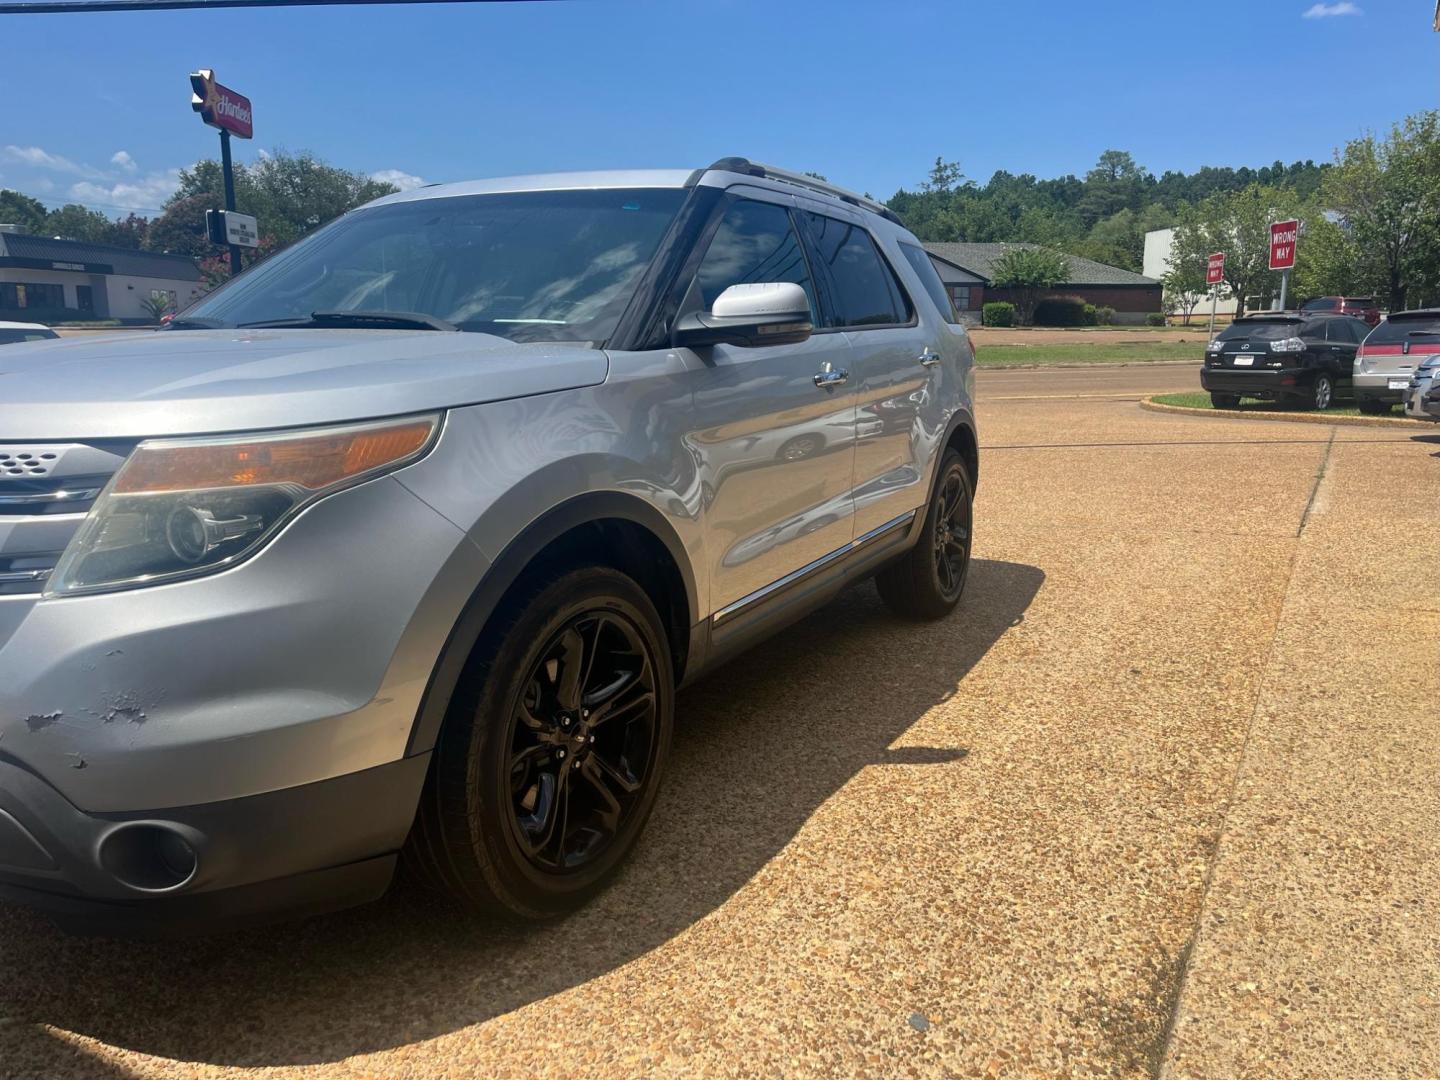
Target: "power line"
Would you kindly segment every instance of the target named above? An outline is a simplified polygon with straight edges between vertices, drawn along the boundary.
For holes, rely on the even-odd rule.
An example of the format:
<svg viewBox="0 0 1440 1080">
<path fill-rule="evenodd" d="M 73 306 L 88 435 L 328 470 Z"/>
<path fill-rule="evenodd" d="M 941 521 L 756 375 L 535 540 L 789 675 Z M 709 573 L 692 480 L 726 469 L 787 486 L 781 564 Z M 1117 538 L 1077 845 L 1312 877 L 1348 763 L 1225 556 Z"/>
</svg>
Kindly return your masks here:
<svg viewBox="0 0 1440 1080">
<path fill-rule="evenodd" d="M 512 3 L 521 0 L 23 0 L 23 2 L 0 3 L 0 14 L 57 13 L 191 9 L 252 7 L 267 8 L 277 7 L 449 3 Z"/>
<path fill-rule="evenodd" d="M 25 191 L 0 184 L 0 192 L 9 191 L 35 199 L 47 205 L 47 209 L 56 209 L 65 205 L 78 205 L 87 209 L 110 210 L 164 214 L 164 207 L 119 205 L 97 202 L 86 202 L 73 197 L 51 207 L 55 200 L 53 195 Z"/>
</svg>

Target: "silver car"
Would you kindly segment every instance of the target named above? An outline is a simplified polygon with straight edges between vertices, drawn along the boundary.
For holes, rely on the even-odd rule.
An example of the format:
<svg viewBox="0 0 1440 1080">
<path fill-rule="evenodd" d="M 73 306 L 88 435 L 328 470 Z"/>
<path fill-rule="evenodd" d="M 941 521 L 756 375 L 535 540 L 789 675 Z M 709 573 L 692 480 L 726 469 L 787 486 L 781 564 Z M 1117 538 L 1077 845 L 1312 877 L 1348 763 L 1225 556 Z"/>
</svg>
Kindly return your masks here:
<svg viewBox="0 0 1440 1080">
<path fill-rule="evenodd" d="M 634 845 L 663 777 L 678 689 L 823 603 L 849 583 L 872 577 L 897 613 L 930 620 L 953 610 L 966 583 L 977 459 L 971 346 L 922 247 L 883 206 L 812 179 L 731 157 L 699 170 L 537 176 L 426 188 L 387 197 L 351 213 L 230 282 L 156 333 L 15 345 L 0 362 L 0 895 L 97 927 L 202 926 L 359 904 L 385 892 L 402 853 L 419 874 L 475 910 L 543 920 L 595 894 Z"/>
<path fill-rule="evenodd" d="M 1407 417 L 1440 422 L 1440 354 L 1434 354 L 1425 358 L 1416 369 L 1407 390 L 1404 402 L 1404 412 Z"/>
<path fill-rule="evenodd" d="M 1413 377 L 1426 357 L 1440 353 L 1440 310 L 1426 309 L 1393 313 L 1367 335 L 1355 357 L 1353 375 L 1353 392 L 1360 412 L 1371 415 L 1386 415 L 1394 405 L 1408 402 Z"/>
</svg>

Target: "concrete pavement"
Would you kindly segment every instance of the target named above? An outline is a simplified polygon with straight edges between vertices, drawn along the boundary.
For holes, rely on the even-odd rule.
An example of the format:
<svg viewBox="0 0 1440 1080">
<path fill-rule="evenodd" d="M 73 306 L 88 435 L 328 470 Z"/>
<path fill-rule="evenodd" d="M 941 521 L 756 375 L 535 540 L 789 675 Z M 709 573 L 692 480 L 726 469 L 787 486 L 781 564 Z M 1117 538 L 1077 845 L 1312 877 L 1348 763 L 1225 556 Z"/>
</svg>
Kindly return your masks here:
<svg viewBox="0 0 1440 1080">
<path fill-rule="evenodd" d="M 409 888 L 366 910 L 190 944 L 135 944 L 68 938 L 29 913 L 0 908 L 0 1074 L 219 1075 L 260 1068 L 330 1075 L 783 1075 L 1303 1077 L 1440 1075 L 1440 940 L 1436 765 L 1440 765 L 1440 608 L 1433 585 L 1440 553 L 1440 437 L 1154 414 L 1133 399 L 1195 384 L 1193 366 L 979 373 L 983 443 L 975 568 L 960 612 L 938 625 L 897 623 L 866 585 L 683 695 L 671 773 L 646 839 L 622 879 L 593 906 L 544 931 L 471 925 Z"/>
</svg>

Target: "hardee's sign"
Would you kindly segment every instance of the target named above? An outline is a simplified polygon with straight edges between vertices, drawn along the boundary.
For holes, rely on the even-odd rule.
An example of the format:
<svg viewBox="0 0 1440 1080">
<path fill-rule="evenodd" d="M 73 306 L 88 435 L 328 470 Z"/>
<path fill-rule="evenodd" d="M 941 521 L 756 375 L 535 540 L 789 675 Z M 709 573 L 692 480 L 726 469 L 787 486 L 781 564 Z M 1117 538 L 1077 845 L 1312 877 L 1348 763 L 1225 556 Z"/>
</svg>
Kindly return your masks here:
<svg viewBox="0 0 1440 1080">
<path fill-rule="evenodd" d="M 191 103 L 193 108 L 207 125 L 230 132 L 237 137 L 248 139 L 253 137 L 252 105 L 249 99 L 215 81 L 213 70 L 202 69 L 190 75 L 193 93 Z"/>
</svg>

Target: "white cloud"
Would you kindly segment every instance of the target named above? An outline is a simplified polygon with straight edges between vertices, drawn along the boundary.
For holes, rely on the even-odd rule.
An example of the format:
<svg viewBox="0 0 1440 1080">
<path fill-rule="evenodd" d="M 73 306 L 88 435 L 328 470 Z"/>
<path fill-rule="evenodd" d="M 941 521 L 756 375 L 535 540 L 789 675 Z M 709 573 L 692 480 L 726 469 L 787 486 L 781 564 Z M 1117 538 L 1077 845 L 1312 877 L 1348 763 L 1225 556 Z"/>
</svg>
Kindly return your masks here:
<svg viewBox="0 0 1440 1080">
<path fill-rule="evenodd" d="M 380 182 L 393 184 L 403 192 L 424 186 L 428 183 L 424 178 L 396 169 L 387 169 L 370 173 L 370 179 Z"/>
<path fill-rule="evenodd" d="M 1330 3 L 1318 2 L 1304 12 L 1302 17 L 1308 19 L 1320 19 L 1341 16 L 1358 16 L 1363 14 L 1362 9 L 1349 0 L 1338 0 L 1338 2 Z"/>
<path fill-rule="evenodd" d="M 36 168 L 90 177 L 101 176 L 100 170 L 74 162 L 62 156 L 50 153 L 39 147 L 24 147 L 13 145 L 6 145 L 0 152 L 0 156 L 5 160 Z"/>
<path fill-rule="evenodd" d="M 172 169 L 161 172 L 151 173 L 139 179 L 123 180 L 110 184 L 86 181 L 73 184 L 69 190 L 70 197 L 87 203 L 101 204 L 106 210 L 134 209 L 139 212 L 155 212 L 175 191 L 179 183 L 179 169 Z"/>
<path fill-rule="evenodd" d="M 111 164 L 116 166 L 126 173 L 134 173 L 138 171 L 138 166 L 131 155 L 123 149 L 116 152 L 110 159 Z"/>
</svg>

